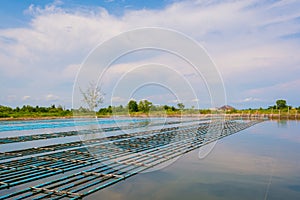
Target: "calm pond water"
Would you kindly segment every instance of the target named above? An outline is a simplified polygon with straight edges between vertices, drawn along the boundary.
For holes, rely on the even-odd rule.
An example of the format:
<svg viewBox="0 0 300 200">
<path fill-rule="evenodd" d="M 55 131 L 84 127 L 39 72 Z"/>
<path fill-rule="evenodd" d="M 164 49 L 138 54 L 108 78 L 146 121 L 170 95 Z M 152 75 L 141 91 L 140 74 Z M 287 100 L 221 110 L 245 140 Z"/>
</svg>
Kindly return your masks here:
<svg viewBox="0 0 300 200">
<path fill-rule="evenodd" d="M 252 200 L 256 199 L 261 200 L 270 199 L 275 200 L 279 199 L 300 200 L 300 121 L 268 121 L 256 125 L 219 141 L 211 153 L 203 159 L 198 158 L 198 149 L 192 152 L 183 156 L 174 163 L 158 171 L 139 174 L 126 180 L 94 194 L 85 199 L 98 199 L 121 200 L 149 199 L 196 200 L 202 199 L 211 200 L 243 200 L 247 199 Z"/>
</svg>

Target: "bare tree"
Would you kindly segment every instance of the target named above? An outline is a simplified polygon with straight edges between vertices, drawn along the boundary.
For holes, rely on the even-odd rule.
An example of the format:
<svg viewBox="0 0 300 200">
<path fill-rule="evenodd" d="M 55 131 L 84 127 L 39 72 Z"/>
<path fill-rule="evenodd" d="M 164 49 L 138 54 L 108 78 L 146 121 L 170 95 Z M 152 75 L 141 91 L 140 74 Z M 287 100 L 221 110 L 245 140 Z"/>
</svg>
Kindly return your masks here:
<svg viewBox="0 0 300 200">
<path fill-rule="evenodd" d="M 83 102 L 87 104 L 89 111 L 95 111 L 96 108 L 102 103 L 103 103 L 105 93 L 101 92 L 101 88 L 94 82 L 90 82 L 89 85 L 85 91 L 83 91 L 80 87 L 80 91 L 83 96 Z"/>
</svg>

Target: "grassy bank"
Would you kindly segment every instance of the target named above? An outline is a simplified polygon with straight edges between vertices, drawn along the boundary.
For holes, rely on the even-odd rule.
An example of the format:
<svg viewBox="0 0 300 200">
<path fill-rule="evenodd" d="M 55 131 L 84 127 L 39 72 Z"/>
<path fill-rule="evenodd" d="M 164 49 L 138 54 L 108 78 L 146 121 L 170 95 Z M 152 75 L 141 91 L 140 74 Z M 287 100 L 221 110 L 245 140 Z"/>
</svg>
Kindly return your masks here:
<svg viewBox="0 0 300 200">
<path fill-rule="evenodd" d="M 73 110 L 65 109 L 61 106 L 52 105 L 49 107 L 41 107 L 37 106 L 33 107 L 28 105 L 21 108 L 12 108 L 4 106 L 0 106 L 0 120 L 13 120 L 56 119 L 62 118 L 81 117 L 89 117 L 108 118 L 113 116 L 136 117 L 180 117 L 184 116 L 189 117 L 208 117 L 221 111 L 214 111 L 207 109 L 180 109 L 168 106 L 154 107 L 145 111 L 140 110 L 134 111 L 129 112 L 128 107 L 114 107 L 102 108 L 97 112 L 90 112 L 87 110 L 82 108 L 77 110 Z M 285 119 L 295 119 L 300 120 L 300 109 L 298 108 L 272 109 L 274 108 L 264 109 L 261 108 L 257 109 L 246 109 L 240 110 L 234 109 L 221 112 L 226 113 L 227 117 L 254 118 Z"/>
<path fill-rule="evenodd" d="M 19 107 L 13 108 L 5 106 L 0 106 L 0 119 L 38 119 L 59 118 L 73 117 L 73 113 L 71 110 L 65 109 L 61 106 L 56 107 L 55 105 L 51 105 L 50 107 L 43 107 L 37 106 L 33 107 L 28 105 L 24 106 L 20 108 Z"/>
<path fill-rule="evenodd" d="M 158 114 L 150 114 L 150 115 L 142 113 L 127 114 L 109 115 L 98 115 L 94 114 L 84 115 L 75 115 L 59 116 L 51 115 L 53 116 L 41 115 L 33 115 L 35 116 L 30 115 L 23 117 L 25 116 L 11 117 L 4 117 L 0 118 L 0 121 L 24 120 L 37 120 L 58 119 L 66 119 L 75 117 L 78 118 L 95 118 L 96 116 L 99 118 L 110 118 L 114 116 L 123 117 L 139 117 L 143 118 L 154 117 L 190 117 L 209 118 L 217 115 L 213 114 L 194 114 L 180 113 Z M 277 114 L 226 114 L 226 118 L 229 119 L 256 119 L 254 118 L 281 120 L 300 120 L 300 115 L 282 114 L 281 115 Z"/>
</svg>

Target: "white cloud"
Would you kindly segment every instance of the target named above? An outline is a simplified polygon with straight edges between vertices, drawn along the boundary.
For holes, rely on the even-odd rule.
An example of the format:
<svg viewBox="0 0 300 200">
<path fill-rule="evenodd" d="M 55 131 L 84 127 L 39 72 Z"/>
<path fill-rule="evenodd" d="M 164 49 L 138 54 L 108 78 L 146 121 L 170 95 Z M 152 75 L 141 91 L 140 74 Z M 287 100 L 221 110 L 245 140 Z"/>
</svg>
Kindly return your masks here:
<svg viewBox="0 0 300 200">
<path fill-rule="evenodd" d="M 172 99 L 174 100 L 170 100 L 167 102 L 172 103 L 180 103 L 182 102 L 178 99 Z"/>
<path fill-rule="evenodd" d="M 294 80 L 287 82 L 280 83 L 278 84 L 265 87 L 258 88 L 250 90 L 247 92 L 258 95 L 262 95 L 268 93 L 269 91 L 276 92 L 279 94 L 282 93 L 291 92 L 295 92 L 297 95 L 297 91 L 299 91 L 300 85 L 300 79 L 296 79 L 298 80 Z"/>
<path fill-rule="evenodd" d="M 248 97 L 246 98 L 241 100 L 240 102 L 249 102 L 262 101 L 261 99 L 252 97 Z"/>
<path fill-rule="evenodd" d="M 124 98 L 117 96 L 113 96 L 111 100 L 112 103 L 114 104 L 123 103 L 121 104 L 127 103 L 127 100 Z"/>
<path fill-rule="evenodd" d="M 77 73 L 80 68 L 80 65 L 78 64 L 71 64 L 67 66 L 62 70 L 62 77 L 65 79 L 74 79 L 74 77 L 75 77 Z"/>
<path fill-rule="evenodd" d="M 43 8 L 31 5 L 26 12 L 33 17 L 27 27 L 0 29 L 0 79 L 9 81 L 21 79 L 25 84 L 11 86 L 16 93 L 21 91 L 28 94 L 37 94 L 31 96 L 37 96 L 44 90 L 49 93 L 54 90 L 60 96 L 65 95 L 63 99 L 53 95 L 45 98 L 46 101 L 51 100 L 67 99 L 71 103 L 72 84 L 78 68 L 91 49 L 101 42 L 117 34 L 134 28 L 147 26 L 166 27 L 180 31 L 194 38 L 206 47 L 223 74 L 225 83 L 234 88 L 240 82 L 250 84 L 255 83 L 257 89 L 250 91 L 245 88 L 239 87 L 235 93 L 247 93 L 244 103 L 256 100 L 246 98 L 250 96 L 256 96 L 264 91 L 268 94 L 276 92 L 287 89 L 294 92 L 295 88 L 291 85 L 279 84 L 283 80 L 278 80 L 274 87 L 264 89 L 265 85 L 275 84 L 272 77 L 283 73 L 287 83 L 296 77 L 288 78 L 300 72 L 298 65 L 300 61 L 300 49 L 298 43 L 292 40 L 282 38 L 300 31 L 300 22 L 296 20 L 300 15 L 297 9 L 299 5 L 298 1 L 293 1 L 277 3 L 262 3 L 258 0 L 250 1 L 232 1 L 207 3 L 207 1 L 185 1 L 175 2 L 160 10 L 127 10 L 123 16 L 115 17 L 102 8 L 96 8 L 84 9 L 80 7 L 72 10 L 60 7 L 61 2 L 57 1 Z M 126 70 L 133 63 L 128 62 L 111 71 L 113 76 L 117 77 Z M 258 77 L 249 76 L 263 71 L 273 76 Z M 291 93 L 285 92 L 288 97 L 295 98 Z M 282 4 L 286 9 L 285 13 L 278 4 Z M 293 67 L 293 75 L 287 72 Z M 183 73 L 189 75 L 190 71 Z M 156 60 L 162 61 L 163 57 Z M 40 91 L 36 86 L 39 85 Z"/>
<path fill-rule="evenodd" d="M 27 95 L 25 96 L 23 96 L 22 99 L 24 101 L 29 100 L 31 97 Z"/>
<path fill-rule="evenodd" d="M 7 97 L 7 101 L 11 102 L 12 101 L 16 100 L 17 98 L 17 96 L 15 95 L 8 95 Z"/>
<path fill-rule="evenodd" d="M 281 83 L 265 87 L 258 88 L 247 91 L 249 94 L 253 94 L 261 97 L 266 99 L 270 99 L 271 98 L 273 104 L 274 104 L 276 99 L 286 99 L 289 105 L 295 106 L 299 106 L 300 99 L 299 95 L 300 81 L 299 79 L 295 80 Z"/>
<path fill-rule="evenodd" d="M 55 95 L 51 94 L 49 94 L 45 96 L 46 101 L 55 101 L 59 100 L 59 97 Z"/>
</svg>

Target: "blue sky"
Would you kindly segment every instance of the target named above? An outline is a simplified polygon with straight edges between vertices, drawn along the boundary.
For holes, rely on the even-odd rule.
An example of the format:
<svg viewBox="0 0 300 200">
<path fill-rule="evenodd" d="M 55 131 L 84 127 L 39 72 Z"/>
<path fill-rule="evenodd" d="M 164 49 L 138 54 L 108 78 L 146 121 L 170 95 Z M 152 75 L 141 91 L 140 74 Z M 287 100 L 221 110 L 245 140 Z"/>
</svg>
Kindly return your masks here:
<svg viewBox="0 0 300 200">
<path fill-rule="evenodd" d="M 13 0 L 9 2 L 0 1 L 1 8 L 0 19 L 1 28 L 15 27 L 22 26 L 27 26 L 31 19 L 30 15 L 27 15 L 25 11 L 32 5 L 43 7 L 47 5 L 54 4 L 58 5 L 62 8 L 67 9 L 76 9 L 81 8 L 92 9 L 96 7 L 102 7 L 106 9 L 111 14 L 119 16 L 123 15 L 125 10 L 151 9 L 161 9 L 174 1 L 168 0 L 155 0 L 149 1 L 127 0 L 99 0 L 101 1 L 88 0 L 84 1 L 76 0 L 52 1 L 54 0 L 27 0 L 21 1 Z"/>
<path fill-rule="evenodd" d="M 81 64 L 91 50 L 100 43 L 125 31 L 148 26 L 172 29 L 180 32 L 192 38 L 205 48 L 218 68 L 223 79 L 226 91 L 228 104 L 241 108 L 256 107 L 266 107 L 273 104 L 277 99 L 284 98 L 292 106 L 300 106 L 300 56 L 300 1 L 262 1 L 258 0 L 236 1 L 232 0 L 224 1 L 211 0 L 183 1 L 166 0 L 144 1 L 125 0 L 119 1 L 76 1 L 72 0 L 58 1 L 21 1 L 13 0 L 8 2 L 0 2 L 0 104 L 16 107 L 24 104 L 39 105 L 61 104 L 67 107 L 72 107 L 72 91 L 75 78 Z M 130 66 L 152 62 L 161 62 L 176 66 L 174 59 L 147 52 L 145 56 L 140 54 L 120 61 L 116 67 L 112 69 L 103 87 L 107 97 L 104 104 L 108 105 L 110 101 L 110 94 L 115 82 Z M 177 104 L 173 94 L 165 95 L 166 91 L 161 88 L 146 87 L 132 97 L 137 99 L 148 98 L 156 104 Z M 188 95 L 182 101 L 188 106 L 192 106 L 197 102 L 203 107 L 210 107 L 208 94 L 201 95 L 208 92 L 200 85 L 197 91 L 202 98 L 196 99 Z M 125 104 L 128 99 L 121 94 L 114 96 L 115 104 Z M 189 70 L 183 67 L 175 69 L 186 75 L 189 74 Z M 177 87 L 175 78 L 169 82 L 172 87 Z M 142 78 L 145 73 L 141 71 L 137 76 Z"/>
</svg>

